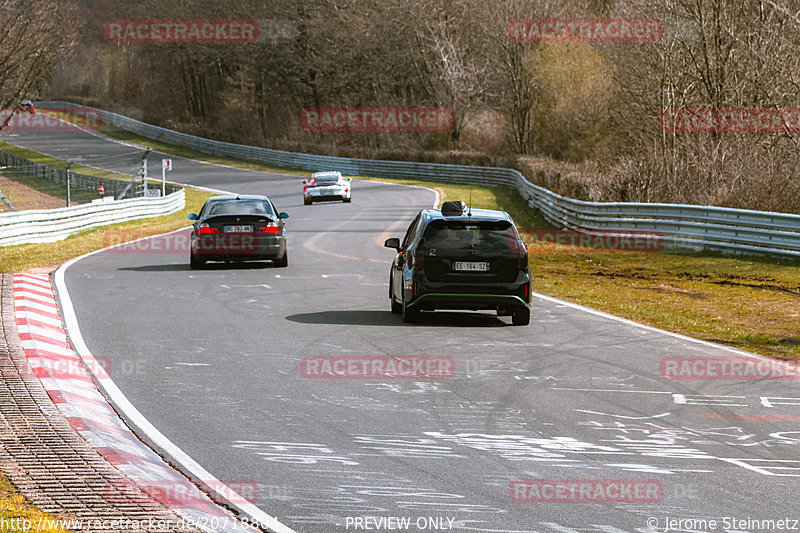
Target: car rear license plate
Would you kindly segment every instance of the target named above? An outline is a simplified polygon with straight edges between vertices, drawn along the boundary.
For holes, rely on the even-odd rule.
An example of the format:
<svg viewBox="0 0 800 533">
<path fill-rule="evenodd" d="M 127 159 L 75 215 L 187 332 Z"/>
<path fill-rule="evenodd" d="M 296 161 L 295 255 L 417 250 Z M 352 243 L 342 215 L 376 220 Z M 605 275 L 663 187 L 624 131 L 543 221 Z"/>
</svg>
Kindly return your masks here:
<svg viewBox="0 0 800 533">
<path fill-rule="evenodd" d="M 484 272 L 489 271 L 489 262 L 454 262 L 453 269 L 456 271 Z"/>
<path fill-rule="evenodd" d="M 251 225 L 234 225 L 230 226 L 225 226 L 224 231 L 227 233 L 239 233 L 252 232 L 253 228 Z"/>
</svg>

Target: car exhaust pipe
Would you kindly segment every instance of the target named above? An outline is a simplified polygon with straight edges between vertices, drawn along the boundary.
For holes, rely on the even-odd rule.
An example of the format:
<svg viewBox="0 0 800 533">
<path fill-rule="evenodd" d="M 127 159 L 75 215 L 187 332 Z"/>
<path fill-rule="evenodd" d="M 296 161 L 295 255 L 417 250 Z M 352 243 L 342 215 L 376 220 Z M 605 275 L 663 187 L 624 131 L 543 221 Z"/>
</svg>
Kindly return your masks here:
<svg viewBox="0 0 800 533">
<path fill-rule="evenodd" d="M 509 310 L 507 306 L 503 305 L 498 305 L 497 308 L 497 315 L 500 316 L 511 316 L 512 312 Z"/>
</svg>

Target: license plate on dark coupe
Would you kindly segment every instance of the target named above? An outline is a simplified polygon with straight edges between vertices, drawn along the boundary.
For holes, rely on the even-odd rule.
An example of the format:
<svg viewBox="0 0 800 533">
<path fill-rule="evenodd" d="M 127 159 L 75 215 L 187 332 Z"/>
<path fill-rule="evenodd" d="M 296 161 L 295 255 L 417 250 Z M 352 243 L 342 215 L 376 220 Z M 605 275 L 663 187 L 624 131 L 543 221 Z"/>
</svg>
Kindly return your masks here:
<svg viewBox="0 0 800 533">
<path fill-rule="evenodd" d="M 485 272 L 489 271 L 489 262 L 454 262 L 453 267 L 454 271 L 475 272 Z"/>
<path fill-rule="evenodd" d="M 230 226 L 225 226 L 224 231 L 227 233 L 243 233 L 252 232 L 252 225 L 232 225 Z"/>
</svg>

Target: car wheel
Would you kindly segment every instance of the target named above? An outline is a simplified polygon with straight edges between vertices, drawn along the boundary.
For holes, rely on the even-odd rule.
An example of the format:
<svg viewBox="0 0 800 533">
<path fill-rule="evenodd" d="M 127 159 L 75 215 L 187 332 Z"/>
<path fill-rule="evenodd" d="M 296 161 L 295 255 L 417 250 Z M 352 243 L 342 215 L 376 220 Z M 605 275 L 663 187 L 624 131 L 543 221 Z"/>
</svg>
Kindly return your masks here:
<svg viewBox="0 0 800 533">
<path fill-rule="evenodd" d="M 287 267 L 288 265 L 288 249 L 284 254 L 282 258 L 280 259 L 275 260 L 274 263 L 276 267 Z"/>
<path fill-rule="evenodd" d="M 351 197 L 346 197 L 348 198 L 344 198 L 343 201 L 345 203 L 351 203 Z"/>
<path fill-rule="evenodd" d="M 530 309 L 527 307 L 517 307 L 512 312 L 512 321 L 513 325 L 528 325 L 530 322 Z"/>
<path fill-rule="evenodd" d="M 193 254 L 190 253 L 190 268 L 193 269 L 200 269 L 204 267 L 206 262 L 205 260 L 199 259 Z"/>
<path fill-rule="evenodd" d="M 310 205 L 312 204 L 312 200 L 309 198 L 304 198 L 304 205 Z"/>
<path fill-rule="evenodd" d="M 404 299 L 403 301 L 401 311 L 402 318 L 403 322 L 408 323 L 415 323 L 419 318 L 419 314 L 421 312 L 417 309 L 410 309 Z"/>
<path fill-rule="evenodd" d="M 391 311 L 394 314 L 401 314 L 402 310 L 402 305 L 396 301 L 393 291 L 393 280 L 390 276 L 390 286 L 389 291 L 390 293 Z"/>
</svg>

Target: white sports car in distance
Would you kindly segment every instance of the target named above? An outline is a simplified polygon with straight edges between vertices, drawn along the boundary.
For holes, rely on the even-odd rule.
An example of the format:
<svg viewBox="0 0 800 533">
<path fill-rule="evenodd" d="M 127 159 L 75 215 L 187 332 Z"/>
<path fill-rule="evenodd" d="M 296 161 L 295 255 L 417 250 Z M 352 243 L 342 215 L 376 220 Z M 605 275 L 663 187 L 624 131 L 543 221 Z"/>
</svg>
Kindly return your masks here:
<svg viewBox="0 0 800 533">
<path fill-rule="evenodd" d="M 302 182 L 304 185 L 303 193 L 305 205 L 309 205 L 316 201 L 340 200 L 346 203 L 351 202 L 351 179 L 343 177 L 340 171 L 330 171 L 328 172 L 319 172 L 312 174 L 311 178 Z"/>
</svg>

